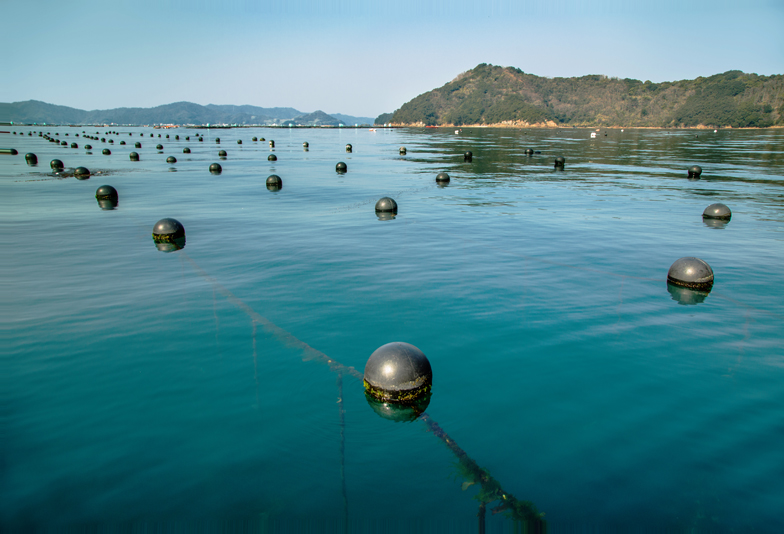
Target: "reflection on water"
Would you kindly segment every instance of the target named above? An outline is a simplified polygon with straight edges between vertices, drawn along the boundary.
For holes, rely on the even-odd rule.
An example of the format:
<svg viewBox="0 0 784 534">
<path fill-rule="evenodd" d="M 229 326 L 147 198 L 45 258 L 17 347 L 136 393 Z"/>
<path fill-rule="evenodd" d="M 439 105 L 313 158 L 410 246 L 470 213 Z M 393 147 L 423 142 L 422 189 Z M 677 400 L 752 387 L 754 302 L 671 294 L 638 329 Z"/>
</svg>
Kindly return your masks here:
<svg viewBox="0 0 784 534">
<path fill-rule="evenodd" d="M 416 420 L 423 413 L 424 413 L 429 405 L 431 398 L 430 394 L 418 400 L 414 403 L 408 404 L 381 401 L 366 392 L 365 397 L 368 404 L 373 410 L 377 414 L 381 417 L 396 422 L 410 422 Z"/>
<path fill-rule="evenodd" d="M 676 285 L 669 282 L 667 282 L 667 289 L 673 299 L 682 305 L 695 305 L 703 302 L 709 294 L 710 290 L 706 291 L 695 290 Z"/>
<path fill-rule="evenodd" d="M 102 210 L 114 210 L 118 205 L 118 198 L 107 198 L 105 199 L 97 199 L 97 203 Z"/>
<path fill-rule="evenodd" d="M 186 239 L 184 236 L 177 238 L 171 239 L 166 241 L 154 240 L 157 249 L 162 252 L 168 253 L 180 250 L 184 248 L 186 243 Z"/>
</svg>

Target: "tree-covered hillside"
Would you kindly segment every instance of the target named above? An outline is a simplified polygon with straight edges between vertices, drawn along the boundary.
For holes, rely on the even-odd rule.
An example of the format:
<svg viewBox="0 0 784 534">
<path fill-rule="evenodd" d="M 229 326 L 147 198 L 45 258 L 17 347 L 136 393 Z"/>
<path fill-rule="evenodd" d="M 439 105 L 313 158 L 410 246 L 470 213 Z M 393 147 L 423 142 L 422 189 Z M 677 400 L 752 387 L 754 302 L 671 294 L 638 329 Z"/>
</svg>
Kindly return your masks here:
<svg viewBox="0 0 784 534">
<path fill-rule="evenodd" d="M 547 78 L 525 73 L 517 68 L 481 64 L 441 87 L 420 95 L 402 106 L 392 114 L 383 114 L 376 120 L 377 124 L 390 123 L 398 125 L 460 125 L 481 124 L 590 126 L 706 127 L 765 127 L 784 124 L 784 75 L 762 76 L 735 71 L 730 71 L 705 78 L 657 83 L 592 75 L 575 78 Z"/>
</svg>

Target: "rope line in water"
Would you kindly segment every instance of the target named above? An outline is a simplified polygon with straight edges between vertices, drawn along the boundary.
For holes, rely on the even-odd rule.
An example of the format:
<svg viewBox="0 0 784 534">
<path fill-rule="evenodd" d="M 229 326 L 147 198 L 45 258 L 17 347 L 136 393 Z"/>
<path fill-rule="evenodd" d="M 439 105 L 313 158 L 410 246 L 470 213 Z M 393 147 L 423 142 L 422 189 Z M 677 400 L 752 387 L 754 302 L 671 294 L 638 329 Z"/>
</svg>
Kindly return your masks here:
<svg viewBox="0 0 784 534">
<path fill-rule="evenodd" d="M 419 418 L 426 426 L 428 431 L 437 436 L 457 458 L 459 471 L 467 481 L 464 486 L 478 484 L 482 489 L 476 497 L 480 502 L 485 504 L 496 501 L 502 502 L 491 511 L 495 514 L 503 512 L 511 518 L 524 523 L 528 532 L 544 532 L 546 528 L 543 516 L 532 502 L 519 500 L 503 489 L 498 481 L 491 476 L 488 470 L 480 467 L 427 413 L 422 413 Z M 197 273 L 208 282 L 214 289 L 251 318 L 254 325 L 259 324 L 286 346 L 302 351 L 303 360 L 315 360 L 325 364 L 340 377 L 340 393 L 341 418 L 343 418 L 342 399 L 342 375 L 349 375 L 359 380 L 363 380 L 363 375 L 353 367 L 344 365 L 305 343 L 259 314 L 206 272 L 191 258 L 183 251 L 179 253 L 189 262 Z M 343 463 L 340 470 L 343 474 Z"/>
</svg>

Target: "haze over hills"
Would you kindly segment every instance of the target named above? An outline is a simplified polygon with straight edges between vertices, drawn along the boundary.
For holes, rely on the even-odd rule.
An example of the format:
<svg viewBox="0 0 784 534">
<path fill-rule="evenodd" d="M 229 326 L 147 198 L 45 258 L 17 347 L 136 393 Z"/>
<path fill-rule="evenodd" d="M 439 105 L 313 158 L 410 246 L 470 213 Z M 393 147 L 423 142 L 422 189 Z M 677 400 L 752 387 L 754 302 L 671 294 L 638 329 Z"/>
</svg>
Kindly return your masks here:
<svg viewBox="0 0 784 534">
<path fill-rule="evenodd" d="M 762 76 L 735 71 L 690 80 L 656 83 L 594 75 L 568 78 L 547 78 L 525 73 L 517 68 L 480 64 L 441 87 L 422 94 L 404 104 L 393 113 L 383 114 L 376 118 L 375 124 L 412 125 L 595 126 L 684 127 L 757 127 L 784 126 L 784 75 Z"/>
<path fill-rule="evenodd" d="M 188 102 L 178 102 L 150 108 L 122 108 L 89 111 L 32 100 L 22 102 L 0 103 L 0 122 L 47 124 L 114 124 L 137 125 L 167 124 L 222 125 L 276 125 L 289 124 L 306 126 L 372 124 L 374 119 L 367 117 L 357 117 L 341 114 L 329 115 L 320 110 L 307 114 L 292 108 L 277 107 L 267 108 L 248 105 L 218 105 L 210 104 L 205 106 Z"/>
</svg>

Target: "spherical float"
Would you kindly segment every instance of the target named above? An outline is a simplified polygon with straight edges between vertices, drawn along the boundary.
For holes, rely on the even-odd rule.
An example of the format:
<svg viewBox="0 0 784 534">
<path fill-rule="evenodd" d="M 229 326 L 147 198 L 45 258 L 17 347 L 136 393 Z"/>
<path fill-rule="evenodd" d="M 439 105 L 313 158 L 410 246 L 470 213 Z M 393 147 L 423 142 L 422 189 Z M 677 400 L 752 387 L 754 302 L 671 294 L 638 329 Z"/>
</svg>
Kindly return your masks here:
<svg viewBox="0 0 784 534">
<path fill-rule="evenodd" d="M 81 167 L 77 167 L 74 171 L 74 176 L 78 178 L 88 178 L 91 174 L 91 172 L 86 167 L 80 166 Z"/>
<path fill-rule="evenodd" d="M 163 146 L 161 144 L 157 144 L 156 147 L 156 149 L 160 151 L 163 150 Z"/>
<path fill-rule="evenodd" d="M 102 152 L 103 155 L 111 155 L 111 151 L 108 149 L 103 149 Z"/>
<path fill-rule="evenodd" d="M 218 145 L 220 142 L 220 138 L 216 138 L 215 141 Z"/>
<path fill-rule="evenodd" d="M 242 144 L 242 140 L 237 140 L 237 144 Z"/>
<path fill-rule="evenodd" d="M 712 269 L 704 260 L 694 257 L 684 257 L 675 261 L 669 269 L 667 277 L 668 282 L 675 285 L 692 289 L 706 291 L 710 291 L 714 281 L 714 275 Z"/>
<path fill-rule="evenodd" d="M 432 385 L 432 370 L 428 360 L 421 350 L 410 344 L 402 342 L 393 342 L 381 346 L 372 353 L 366 364 L 363 381 L 366 393 L 381 401 L 400 403 L 414 403 L 430 394 Z"/>
<path fill-rule="evenodd" d="M 179 135 L 176 135 L 175 138 L 175 140 L 179 140 L 180 139 Z"/>
<path fill-rule="evenodd" d="M 464 161 L 467 162 L 471 162 L 473 157 L 473 155 L 471 151 L 466 151 L 464 154 Z"/>
<path fill-rule="evenodd" d="M 183 153 L 188 154 L 192 153 L 191 152 L 191 151 L 188 147 L 184 147 L 186 148 L 183 148 Z"/>
<path fill-rule="evenodd" d="M 37 165 L 38 161 L 36 154 L 32 153 L 29 153 L 25 154 L 25 159 L 28 165 Z"/>
<path fill-rule="evenodd" d="M 336 165 L 336 172 L 341 173 L 346 173 L 347 171 L 347 166 L 345 162 L 338 162 Z"/>
<path fill-rule="evenodd" d="M 116 189 L 112 186 L 108 185 L 101 185 L 96 191 L 96 199 L 103 200 L 118 199 L 118 193 Z"/>
<path fill-rule="evenodd" d="M 347 153 L 351 153 L 353 149 L 353 148 L 351 144 L 346 144 L 345 149 Z"/>
<path fill-rule="evenodd" d="M 266 180 L 266 185 L 267 189 L 273 191 L 279 191 L 282 187 L 282 179 L 277 175 L 272 174 Z"/>
<path fill-rule="evenodd" d="M 68 143 L 65 141 L 63 141 L 59 144 L 62 146 L 68 146 Z"/>
<path fill-rule="evenodd" d="M 398 210 L 398 206 L 394 199 L 387 197 L 383 197 L 377 201 L 375 207 L 375 211 L 378 212 L 392 213 L 397 214 Z"/>
<path fill-rule="evenodd" d="M 119 144 L 122 145 L 126 145 L 126 142 L 123 140 L 121 140 Z"/>
<path fill-rule="evenodd" d="M 252 136 L 252 142 L 254 142 L 258 141 L 258 139 L 255 135 L 253 138 Z"/>
<path fill-rule="evenodd" d="M 275 143 L 274 140 L 270 140 L 269 142 L 269 146 L 270 148 L 274 148 L 275 147 Z"/>
<path fill-rule="evenodd" d="M 303 142 L 303 148 L 307 148 L 309 147 L 309 143 L 307 142 Z"/>
<path fill-rule="evenodd" d="M 534 154 L 534 153 L 533 149 L 529 148 L 525 150 L 525 154 L 528 156 L 530 156 Z"/>
<path fill-rule="evenodd" d="M 78 148 L 78 144 L 74 142 L 75 143 L 71 143 L 70 147 L 73 149 L 77 149 Z"/>
<path fill-rule="evenodd" d="M 131 161 L 139 161 L 139 154 L 136 152 L 131 152 L 129 155 Z"/>
<path fill-rule="evenodd" d="M 407 151 L 408 150 L 404 147 L 400 147 L 399 150 L 399 154 L 402 155 L 406 155 Z"/>
<path fill-rule="evenodd" d="M 699 179 L 701 175 L 702 171 L 702 168 L 698 165 L 694 165 L 690 167 L 689 167 L 687 171 L 687 176 L 690 178 Z"/>
<path fill-rule="evenodd" d="M 218 153 L 219 157 L 223 157 L 223 158 L 227 157 L 227 152 L 224 150 L 220 150 Z"/>
<path fill-rule="evenodd" d="M 450 181 L 450 176 L 445 172 L 440 172 L 436 177 L 436 182 L 439 183 L 449 183 Z"/>
<path fill-rule="evenodd" d="M 212 163 L 209 167 L 209 172 L 213 174 L 221 174 L 222 170 L 222 168 L 220 164 L 216 163 Z"/>
<path fill-rule="evenodd" d="M 154 227 L 152 233 L 153 240 L 160 251 L 165 252 L 171 252 L 182 249 L 185 245 L 186 240 L 185 231 L 183 225 L 175 219 L 169 218 L 165 218 L 157 222 Z"/>
<path fill-rule="evenodd" d="M 51 160 L 50 165 L 51 169 L 58 171 L 64 169 L 64 165 L 62 161 L 58 159 L 55 159 Z"/>
<path fill-rule="evenodd" d="M 172 164 L 177 162 L 176 158 L 173 156 L 169 156 L 168 158 L 167 156 L 166 162 Z"/>
<path fill-rule="evenodd" d="M 92 150 L 92 146 L 90 144 L 86 144 L 85 146 L 84 144 L 84 148 L 87 150 Z"/>
<path fill-rule="evenodd" d="M 555 158 L 554 163 L 554 167 L 557 168 L 563 168 L 565 165 L 565 159 L 563 156 L 559 156 Z"/>
<path fill-rule="evenodd" d="M 715 203 L 710 205 L 704 210 L 703 215 L 703 219 L 715 219 L 727 221 L 731 220 L 731 211 L 729 207 L 721 203 Z"/>
<path fill-rule="evenodd" d="M 114 143 L 113 139 L 109 139 L 108 141 L 111 145 L 112 144 Z"/>
<path fill-rule="evenodd" d="M 277 161 L 277 159 L 276 155 L 272 154 L 271 153 L 268 157 L 268 161 Z"/>
</svg>

